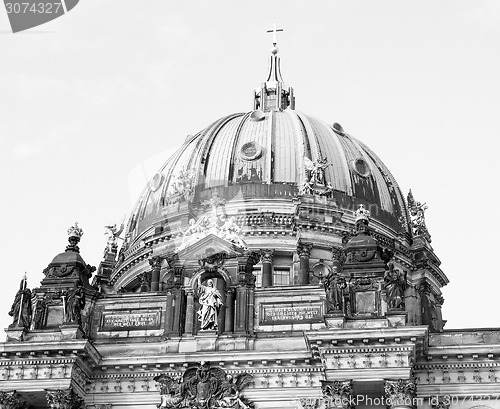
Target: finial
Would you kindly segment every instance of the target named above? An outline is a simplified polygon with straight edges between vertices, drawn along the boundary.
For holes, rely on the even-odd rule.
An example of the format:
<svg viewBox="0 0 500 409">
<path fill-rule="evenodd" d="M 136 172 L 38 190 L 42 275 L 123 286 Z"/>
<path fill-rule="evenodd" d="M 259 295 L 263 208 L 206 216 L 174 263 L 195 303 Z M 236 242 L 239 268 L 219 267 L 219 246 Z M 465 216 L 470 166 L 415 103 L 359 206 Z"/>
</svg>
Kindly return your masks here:
<svg viewBox="0 0 500 409">
<path fill-rule="evenodd" d="M 83 235 L 83 230 L 78 226 L 78 222 L 75 222 L 74 226 L 72 226 L 68 229 L 67 234 L 68 232 L 68 240 L 70 244 L 66 247 L 66 251 L 72 251 L 79 252 L 79 248 L 77 245 Z"/>
<path fill-rule="evenodd" d="M 361 203 L 358 208 L 355 212 L 355 222 L 357 222 L 361 220 L 365 220 L 368 222 L 370 218 L 370 212 L 364 208 L 364 207 Z"/>
<path fill-rule="evenodd" d="M 273 46 L 271 49 L 271 53 L 269 71 L 267 79 L 261 86 L 254 91 L 254 110 L 261 110 L 262 112 L 277 111 L 281 111 L 288 108 L 295 109 L 295 101 L 293 93 L 293 88 L 284 83 L 280 70 L 280 58 L 278 57 L 277 38 L 277 32 L 282 32 L 284 28 L 278 28 L 275 22 L 273 28 L 266 31 L 273 34 Z"/>
</svg>

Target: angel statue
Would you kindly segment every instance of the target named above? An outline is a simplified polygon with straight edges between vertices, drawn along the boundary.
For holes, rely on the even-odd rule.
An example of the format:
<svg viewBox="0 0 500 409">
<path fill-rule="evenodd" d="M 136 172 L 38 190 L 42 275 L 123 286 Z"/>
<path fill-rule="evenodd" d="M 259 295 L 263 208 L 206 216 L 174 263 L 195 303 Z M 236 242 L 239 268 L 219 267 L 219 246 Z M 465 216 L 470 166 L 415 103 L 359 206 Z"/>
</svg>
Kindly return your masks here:
<svg viewBox="0 0 500 409">
<path fill-rule="evenodd" d="M 223 305 L 222 296 L 218 290 L 214 287 L 214 283 L 212 279 L 207 280 L 207 284 L 206 286 L 201 283 L 201 278 L 198 276 L 198 291 L 200 308 L 197 312 L 201 330 L 213 330 L 217 331 L 218 314 L 221 307 Z"/>
<path fill-rule="evenodd" d="M 325 169 L 331 165 L 327 163 L 327 157 L 323 158 L 319 157 L 317 161 L 312 161 L 308 158 L 304 156 L 304 164 L 305 168 L 309 173 L 308 182 L 313 184 L 325 186 L 326 185 L 325 176 Z"/>
<path fill-rule="evenodd" d="M 106 229 L 104 234 L 108 237 L 107 239 L 107 243 L 105 253 L 106 254 L 109 252 L 116 251 L 116 250 L 118 246 L 118 241 L 119 237 L 123 231 L 124 229 L 124 218 L 119 228 L 118 229 L 116 224 L 112 225 L 105 226 L 105 230 Z"/>
</svg>

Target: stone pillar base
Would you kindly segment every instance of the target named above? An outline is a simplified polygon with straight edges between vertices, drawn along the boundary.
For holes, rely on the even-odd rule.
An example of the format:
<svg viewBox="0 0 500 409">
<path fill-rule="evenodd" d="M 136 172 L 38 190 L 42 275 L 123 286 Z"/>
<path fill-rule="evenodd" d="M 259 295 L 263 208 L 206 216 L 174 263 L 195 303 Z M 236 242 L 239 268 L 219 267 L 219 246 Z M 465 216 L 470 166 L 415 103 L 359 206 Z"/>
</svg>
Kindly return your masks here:
<svg viewBox="0 0 500 409">
<path fill-rule="evenodd" d="M 342 312 L 338 312 L 340 313 L 334 313 L 325 315 L 324 318 L 326 326 L 333 329 L 336 328 L 344 328 L 345 318 Z"/>
<path fill-rule="evenodd" d="M 60 328 L 62 334 L 62 338 L 65 339 L 82 339 L 86 338 L 82 330 L 79 325 L 75 324 L 64 324 L 58 327 Z"/>
<path fill-rule="evenodd" d="M 5 329 L 5 330 L 7 337 L 7 341 L 11 340 L 18 341 L 23 341 L 27 331 L 24 327 L 15 327 L 13 328 L 9 328 Z"/>
</svg>

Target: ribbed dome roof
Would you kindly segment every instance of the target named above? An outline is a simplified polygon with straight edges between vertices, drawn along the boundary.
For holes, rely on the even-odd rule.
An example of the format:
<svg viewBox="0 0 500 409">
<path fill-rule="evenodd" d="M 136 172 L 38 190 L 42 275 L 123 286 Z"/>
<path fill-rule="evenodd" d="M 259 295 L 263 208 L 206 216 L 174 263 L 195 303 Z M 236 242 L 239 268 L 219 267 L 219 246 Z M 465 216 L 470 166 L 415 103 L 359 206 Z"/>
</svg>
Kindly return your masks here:
<svg viewBox="0 0 500 409">
<path fill-rule="evenodd" d="M 313 201 L 322 200 L 327 208 L 334 207 L 338 214 L 353 214 L 361 203 L 370 211 L 372 219 L 378 221 L 382 230 L 389 227 L 391 236 L 401 231 L 408 232 L 408 213 L 404 199 L 396 182 L 381 160 L 365 145 L 345 132 L 338 123 L 330 124 L 295 110 L 294 90 L 282 80 L 277 46 L 273 42 L 267 79 L 254 93 L 254 111 L 229 115 L 219 119 L 197 134 L 187 138 L 183 145 L 164 165 L 151 181 L 135 207 L 127 227 L 124 259 L 130 259 L 142 249 L 141 239 L 166 231 L 172 238 L 181 235 L 188 225 L 188 220 L 198 218 L 208 211 L 207 204 L 214 194 L 226 203 L 229 213 L 242 227 L 262 212 L 280 213 L 288 220 L 292 220 L 300 196 L 309 196 Z"/>
<path fill-rule="evenodd" d="M 405 202 L 396 182 L 381 160 L 363 143 L 342 131 L 338 124 L 331 125 L 295 110 L 287 109 L 283 111 L 256 111 L 225 116 L 194 136 L 189 136 L 183 145 L 164 165 L 151 182 L 137 204 L 128 227 L 130 237 L 136 237 L 166 216 L 165 210 L 177 192 L 184 193 L 183 199 L 196 202 L 205 199 L 203 192 L 212 188 L 237 186 L 248 192 L 244 185 L 282 185 L 283 197 L 298 195 L 307 178 L 307 165 L 324 158 L 329 165 L 325 170 L 325 184 L 330 186 L 340 200 L 339 207 L 354 210 L 356 205 L 362 203 L 371 211 L 373 217 L 397 230 L 401 229 L 399 222 L 400 217 L 406 220 Z M 261 192 L 268 197 L 264 190 L 255 190 L 257 196 Z"/>
</svg>

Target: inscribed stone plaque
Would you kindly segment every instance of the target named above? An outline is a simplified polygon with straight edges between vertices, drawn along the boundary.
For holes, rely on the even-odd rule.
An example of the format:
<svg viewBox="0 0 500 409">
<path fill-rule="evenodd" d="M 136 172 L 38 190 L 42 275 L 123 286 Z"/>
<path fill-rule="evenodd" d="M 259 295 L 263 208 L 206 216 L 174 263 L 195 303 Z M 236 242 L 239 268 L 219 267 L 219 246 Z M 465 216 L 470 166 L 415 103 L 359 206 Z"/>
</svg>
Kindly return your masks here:
<svg viewBox="0 0 500 409">
<path fill-rule="evenodd" d="M 155 311 L 146 310 L 146 311 L 135 310 L 133 311 L 116 311 L 108 313 L 103 313 L 99 330 L 132 330 L 155 329 L 160 328 L 161 322 L 160 323 L 161 313 L 159 310 Z"/>
<path fill-rule="evenodd" d="M 363 314 L 372 313 L 376 311 L 376 295 L 374 291 L 367 291 L 363 292 L 357 292 L 355 296 L 356 302 L 356 313 Z"/>
<path fill-rule="evenodd" d="M 323 304 L 318 302 L 312 303 L 276 303 L 268 304 L 264 303 L 260 305 L 260 324 L 263 325 L 291 324 L 292 323 L 309 323 L 322 321 L 323 317 Z"/>
</svg>

